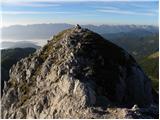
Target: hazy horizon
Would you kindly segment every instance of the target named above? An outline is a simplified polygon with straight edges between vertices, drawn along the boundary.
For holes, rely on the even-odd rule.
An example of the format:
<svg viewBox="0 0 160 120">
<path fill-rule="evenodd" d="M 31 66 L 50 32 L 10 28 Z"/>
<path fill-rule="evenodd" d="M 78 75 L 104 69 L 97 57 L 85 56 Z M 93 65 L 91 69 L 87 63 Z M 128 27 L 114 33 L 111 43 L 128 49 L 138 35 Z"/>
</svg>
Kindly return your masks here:
<svg viewBox="0 0 160 120">
<path fill-rule="evenodd" d="M 2 16 L 2 26 L 21 25 L 36 24 L 40 24 L 47 23 L 45 24 L 54 23 L 52 24 L 57 23 L 80 24 L 84 25 L 88 24 L 99 25 L 105 24 L 114 25 L 129 25 L 133 24 L 138 25 L 151 25 L 158 26 L 158 1 L 156 0 L 117 0 L 82 0 L 57 0 L 59 1 L 53 0 L 27 0 L 27 2 L 24 0 L 4 0 L 6 1 L 1 1 L 2 7 L 1 5 L 1 10 L 0 12 Z"/>
<path fill-rule="evenodd" d="M 6 27 L 2 28 L 2 37 L 0 42 L 9 42 L 7 43 L 5 44 L 11 44 L 10 42 L 13 42 L 18 44 L 20 42 L 26 41 L 37 45 L 42 46 L 48 42 L 46 41 L 52 39 L 53 36 L 57 34 L 61 31 L 66 29 L 74 27 L 74 24 L 60 23 L 55 24 L 51 23 L 49 24 L 36 24 L 24 25 L 26 26 L 21 25 Z M 136 33 L 142 36 L 146 35 L 150 35 L 156 33 L 158 33 L 158 27 L 154 26 L 142 25 L 138 26 L 140 25 L 113 25 L 105 24 L 97 26 L 93 25 L 89 24 L 91 25 L 82 25 L 83 28 L 87 28 L 102 35 L 108 34 L 110 36 L 115 36 L 113 35 L 114 33 L 116 37 L 116 34 L 123 33 L 127 34 L 132 33 L 132 34 Z"/>
<path fill-rule="evenodd" d="M 149 24 L 106 24 L 108 23 L 104 24 L 106 23 L 98 24 L 83 24 L 75 23 L 77 24 L 67 23 L 54 23 L 50 22 L 52 23 L 40 23 L 26 24 L 14 24 L 6 26 L 1 26 L 1 28 L 9 27 L 14 26 L 26 26 L 35 25 L 48 24 L 64 24 L 73 25 L 77 25 L 78 24 L 83 26 L 87 25 L 100 26 L 106 25 L 111 26 L 126 26 L 124 25 L 128 26 L 126 25 L 133 26 L 131 25 L 136 26 L 150 26 L 159 27 L 159 24 L 155 25 Z"/>
</svg>

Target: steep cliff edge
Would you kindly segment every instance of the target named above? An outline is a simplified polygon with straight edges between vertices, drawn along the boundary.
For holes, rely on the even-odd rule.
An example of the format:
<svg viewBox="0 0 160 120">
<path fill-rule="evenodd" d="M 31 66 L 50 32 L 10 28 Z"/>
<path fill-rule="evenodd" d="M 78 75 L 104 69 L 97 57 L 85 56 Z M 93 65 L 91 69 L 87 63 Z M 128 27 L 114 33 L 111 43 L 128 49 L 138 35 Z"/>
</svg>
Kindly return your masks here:
<svg viewBox="0 0 160 120">
<path fill-rule="evenodd" d="M 133 58 L 127 52 L 106 40 L 99 35 L 87 29 L 83 29 L 79 25 L 74 28 L 63 31 L 54 37 L 42 48 L 30 56 L 20 61 L 10 69 L 10 80 L 5 84 L 4 93 L 2 100 L 2 118 L 135 118 L 133 117 L 142 118 L 153 118 L 157 115 L 153 113 L 157 110 L 153 103 L 152 89 L 150 81 Z M 144 110 L 150 110 L 150 114 L 145 116 L 139 107 L 143 107 Z M 134 114 L 137 109 L 139 114 Z"/>
</svg>

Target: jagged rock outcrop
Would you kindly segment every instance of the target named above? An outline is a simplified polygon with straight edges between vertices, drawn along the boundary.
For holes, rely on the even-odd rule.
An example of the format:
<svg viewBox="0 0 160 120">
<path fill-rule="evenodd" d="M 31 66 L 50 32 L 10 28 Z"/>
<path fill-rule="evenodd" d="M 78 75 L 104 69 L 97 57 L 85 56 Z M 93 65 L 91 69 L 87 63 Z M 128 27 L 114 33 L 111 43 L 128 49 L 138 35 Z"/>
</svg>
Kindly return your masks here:
<svg viewBox="0 0 160 120">
<path fill-rule="evenodd" d="M 4 87 L 4 81 L 8 81 L 9 77 L 9 71 L 12 66 L 12 65 L 17 63 L 17 61 L 21 60 L 21 59 L 26 57 L 30 55 L 29 54 L 33 53 L 37 50 L 33 48 L 15 48 L 13 49 L 2 49 L 1 52 L 1 95 L 4 93 L 2 92 Z"/>
<path fill-rule="evenodd" d="M 23 59 L 10 69 L 10 79 L 4 89 L 4 94 L 2 98 L 2 118 L 134 118 L 135 113 L 132 109 L 135 103 L 139 107 L 143 107 L 148 110 L 153 103 L 152 89 L 150 81 L 133 58 L 126 51 L 102 38 L 101 36 L 87 29 L 84 29 L 77 25 L 75 28 L 69 29 L 60 33 L 51 40 L 42 48 L 29 57 Z M 143 114 L 142 114 L 137 117 L 142 118 Z M 148 117 L 154 118 L 153 114 Z"/>
</svg>

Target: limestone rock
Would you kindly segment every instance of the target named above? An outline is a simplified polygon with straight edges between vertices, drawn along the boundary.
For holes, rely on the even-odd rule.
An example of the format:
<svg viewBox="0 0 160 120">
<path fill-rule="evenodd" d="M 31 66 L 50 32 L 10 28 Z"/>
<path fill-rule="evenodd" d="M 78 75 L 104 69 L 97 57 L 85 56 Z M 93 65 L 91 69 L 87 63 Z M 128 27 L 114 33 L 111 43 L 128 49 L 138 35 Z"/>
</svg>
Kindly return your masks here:
<svg viewBox="0 0 160 120">
<path fill-rule="evenodd" d="M 157 114 L 157 107 L 150 106 L 153 104 L 152 89 L 150 81 L 136 62 L 131 55 L 121 48 L 106 40 L 99 35 L 87 29 L 82 28 L 78 25 L 74 28 L 63 31 L 57 35 L 42 48 L 40 49 L 31 56 L 23 59 L 10 69 L 10 79 L 4 88 L 5 92 L 2 97 L 2 118 L 49 118 L 47 119 L 56 118 L 127 118 L 133 118 L 139 114 L 138 118 L 154 118 Z M 139 108 L 137 113 L 133 113 L 138 109 L 131 109 L 136 103 Z M 148 113 L 148 117 L 142 114 L 144 111 Z M 156 115 L 153 115 L 154 111 L 156 111 Z M 118 106 L 122 106 L 124 108 L 119 108 Z M 142 111 L 141 107 L 145 108 Z"/>
</svg>

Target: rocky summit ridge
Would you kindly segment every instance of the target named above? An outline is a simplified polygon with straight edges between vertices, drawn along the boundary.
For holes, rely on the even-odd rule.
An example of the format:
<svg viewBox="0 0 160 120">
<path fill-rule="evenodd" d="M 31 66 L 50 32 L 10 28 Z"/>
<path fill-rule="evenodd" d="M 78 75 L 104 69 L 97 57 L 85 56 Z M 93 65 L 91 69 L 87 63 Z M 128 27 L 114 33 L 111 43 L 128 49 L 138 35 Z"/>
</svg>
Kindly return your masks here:
<svg viewBox="0 0 160 120">
<path fill-rule="evenodd" d="M 151 82 L 133 58 L 133 57 L 124 50 L 103 38 L 99 35 L 87 29 L 81 28 L 78 24 L 76 27 L 62 31 L 51 39 L 46 45 L 28 57 L 21 60 L 10 69 L 10 79 L 5 85 L 1 102 L 2 102 L 2 111 L 1 117 L 4 118 L 153 118 L 157 117 L 158 110 L 154 102 L 154 98 L 152 89 Z"/>
</svg>

